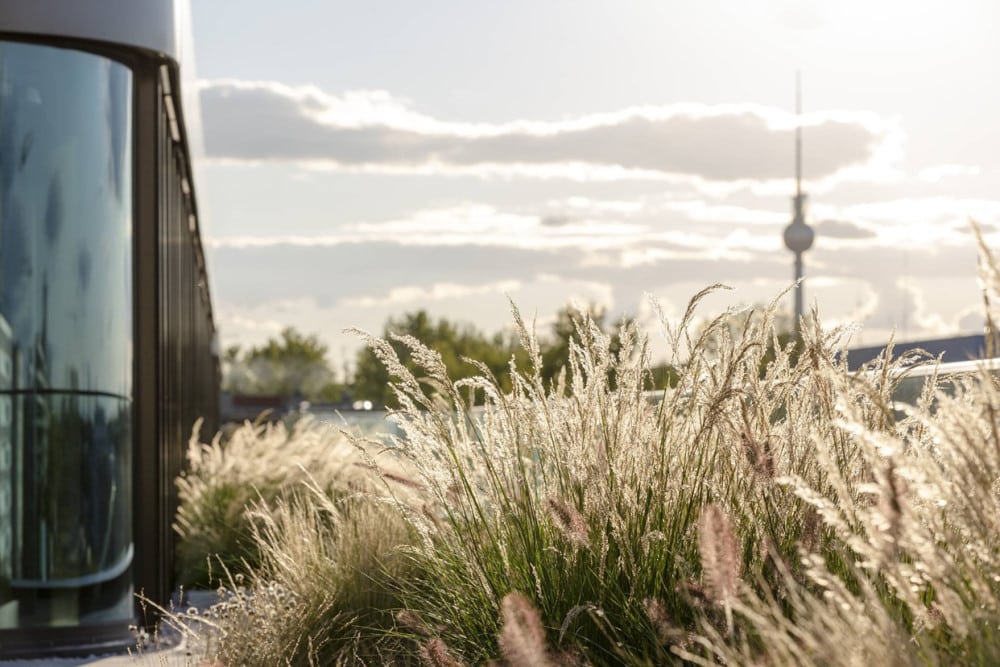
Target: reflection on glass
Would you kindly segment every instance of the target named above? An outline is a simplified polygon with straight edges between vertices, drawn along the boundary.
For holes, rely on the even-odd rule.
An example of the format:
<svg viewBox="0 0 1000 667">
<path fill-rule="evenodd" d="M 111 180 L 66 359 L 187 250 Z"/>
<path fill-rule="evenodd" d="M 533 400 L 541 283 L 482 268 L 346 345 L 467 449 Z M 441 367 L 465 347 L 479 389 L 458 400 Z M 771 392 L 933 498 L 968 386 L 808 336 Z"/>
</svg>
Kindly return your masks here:
<svg viewBox="0 0 1000 667">
<path fill-rule="evenodd" d="M 129 400 L 74 393 L 43 394 L 25 393 L 11 396 L 18 437 L 11 453 L 12 462 L 22 471 L 22 479 L 34 482 L 20 487 L 12 529 L 17 537 L 9 565 L 7 602 L 13 602 L 18 625 L 74 624 L 79 620 L 106 618 L 109 608 L 117 612 L 120 604 L 126 615 L 130 612 L 132 543 L 130 524 L 131 408 Z"/>
<path fill-rule="evenodd" d="M 0 628 L 75 625 L 121 620 L 131 617 L 131 421 L 132 365 L 131 242 L 132 206 L 131 72 L 121 64 L 92 54 L 29 44 L 0 42 Z"/>
<path fill-rule="evenodd" d="M 0 42 L 0 309 L 22 354 L 15 380 L 19 389 L 47 388 L 102 391 L 124 396 L 131 395 L 131 91 L 131 73 L 124 66 L 93 55 L 41 46 Z"/>
</svg>

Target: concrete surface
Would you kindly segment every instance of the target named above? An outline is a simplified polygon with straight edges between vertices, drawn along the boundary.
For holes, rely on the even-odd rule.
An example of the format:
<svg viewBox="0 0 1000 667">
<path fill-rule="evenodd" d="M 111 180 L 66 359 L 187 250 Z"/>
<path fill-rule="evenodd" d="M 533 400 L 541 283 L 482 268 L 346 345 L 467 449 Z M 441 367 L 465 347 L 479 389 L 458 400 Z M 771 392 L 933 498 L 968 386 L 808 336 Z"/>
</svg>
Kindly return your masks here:
<svg viewBox="0 0 1000 667">
<path fill-rule="evenodd" d="M 161 634 L 154 646 L 152 642 L 139 653 L 137 645 L 128 653 L 66 658 L 45 658 L 0 660 L 0 667 L 208 667 L 212 665 L 204 659 L 204 646 L 199 646 L 197 641 L 191 641 L 176 629 L 161 623 Z M 217 594 L 213 591 L 193 591 L 185 594 L 185 607 L 195 607 L 202 613 L 217 601 Z"/>
</svg>

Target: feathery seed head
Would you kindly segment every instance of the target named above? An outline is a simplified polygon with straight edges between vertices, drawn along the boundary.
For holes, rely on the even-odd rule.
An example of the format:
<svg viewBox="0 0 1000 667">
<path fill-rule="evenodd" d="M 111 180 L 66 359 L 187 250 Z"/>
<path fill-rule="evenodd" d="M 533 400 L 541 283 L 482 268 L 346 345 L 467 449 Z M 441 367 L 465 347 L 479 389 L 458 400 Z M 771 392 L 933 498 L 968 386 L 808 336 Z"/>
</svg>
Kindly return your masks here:
<svg viewBox="0 0 1000 667">
<path fill-rule="evenodd" d="M 546 505 L 557 527 L 570 542 L 577 546 L 588 547 L 590 543 L 588 527 L 584 518 L 574 506 L 560 499 L 553 497 L 546 500 Z"/>
<path fill-rule="evenodd" d="M 735 595 L 739 581 L 740 563 L 735 537 L 730 520 L 721 507 L 713 503 L 703 508 L 699 523 L 699 549 L 706 590 L 713 602 L 721 604 L 731 600 Z"/>
<path fill-rule="evenodd" d="M 670 615 L 665 606 L 661 601 L 652 598 L 648 598 L 643 601 L 643 607 L 661 642 L 665 644 L 669 641 L 675 633 L 674 624 Z"/>
<path fill-rule="evenodd" d="M 513 590 L 503 598 L 501 605 L 502 626 L 499 636 L 499 646 L 504 657 L 510 665 L 529 667 L 548 667 L 550 664 L 546 643 L 545 631 L 538 612 L 529 600 L 522 594 Z"/>
<path fill-rule="evenodd" d="M 454 656 L 444 641 L 438 637 L 433 637 L 422 644 L 419 650 L 419 655 L 421 663 L 424 667 L 463 667 L 466 663 Z"/>
<path fill-rule="evenodd" d="M 414 611 L 407 609 L 403 609 L 396 613 L 396 619 L 400 626 L 419 635 L 426 636 L 432 636 L 431 630 L 427 623 Z"/>
</svg>

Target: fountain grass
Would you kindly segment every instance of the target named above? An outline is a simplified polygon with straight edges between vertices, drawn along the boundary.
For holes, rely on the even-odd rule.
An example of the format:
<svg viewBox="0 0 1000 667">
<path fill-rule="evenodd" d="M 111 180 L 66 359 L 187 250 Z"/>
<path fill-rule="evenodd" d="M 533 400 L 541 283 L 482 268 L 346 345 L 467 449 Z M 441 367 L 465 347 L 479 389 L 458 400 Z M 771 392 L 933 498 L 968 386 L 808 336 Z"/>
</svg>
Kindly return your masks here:
<svg viewBox="0 0 1000 667">
<path fill-rule="evenodd" d="M 731 312 L 694 327 L 694 313 L 706 290 L 695 297 L 679 323 L 660 318 L 678 381 L 661 394 L 651 394 L 651 355 L 648 335 L 633 324 L 623 324 L 615 353 L 606 334 L 582 311 L 568 365 L 553 383 L 543 381 L 538 341 L 515 307 L 512 313 L 530 362 L 524 369 L 511 362 L 512 387 L 506 391 L 481 363 L 478 377 L 450 378 L 440 356 L 413 338 L 399 337 L 419 370 L 408 371 L 386 340 L 362 334 L 393 376 L 401 431 L 389 446 L 355 437 L 349 459 L 357 476 L 344 493 L 332 495 L 320 480 L 295 481 L 297 467 L 273 460 L 303 492 L 273 503 L 258 502 L 247 519 L 260 562 L 243 585 L 229 579 L 212 630 L 216 639 L 207 657 L 229 664 L 480 664 L 499 659 L 511 664 L 760 664 L 764 665 L 995 664 L 1000 660 L 1000 390 L 988 372 L 951 381 L 949 395 L 931 380 L 916 405 L 902 409 L 891 400 L 895 386 L 922 358 L 912 354 L 890 361 L 891 349 L 860 372 L 849 372 L 844 361 L 849 329 L 822 329 L 814 313 L 798 344 L 780 345 L 773 325 L 777 303 L 736 320 Z M 324 451 L 315 423 L 290 435 Z M 331 450 L 305 466 L 344 465 Z"/>
</svg>

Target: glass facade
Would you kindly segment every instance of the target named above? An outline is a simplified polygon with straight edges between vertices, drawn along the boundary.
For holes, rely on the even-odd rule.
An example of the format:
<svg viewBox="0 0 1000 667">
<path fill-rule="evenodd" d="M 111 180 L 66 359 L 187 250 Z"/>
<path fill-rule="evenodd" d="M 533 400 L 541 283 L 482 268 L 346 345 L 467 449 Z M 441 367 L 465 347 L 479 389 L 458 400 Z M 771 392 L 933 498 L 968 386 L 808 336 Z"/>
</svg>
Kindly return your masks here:
<svg viewBox="0 0 1000 667">
<path fill-rule="evenodd" d="M 32 44 L 0 41 L 0 629 L 108 623 L 132 618 L 132 468 L 133 346 L 132 259 L 133 202 L 132 71 L 114 60 L 84 52 Z"/>
</svg>

